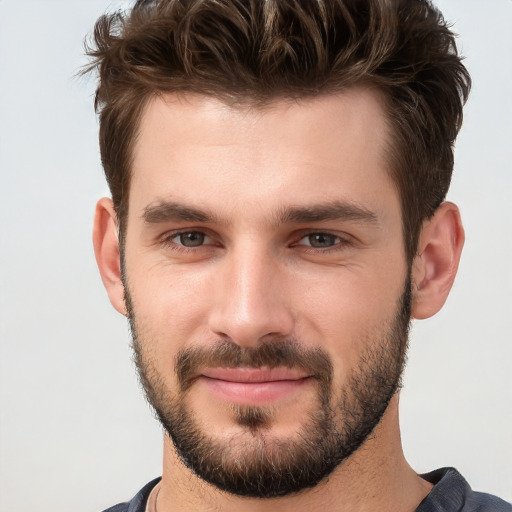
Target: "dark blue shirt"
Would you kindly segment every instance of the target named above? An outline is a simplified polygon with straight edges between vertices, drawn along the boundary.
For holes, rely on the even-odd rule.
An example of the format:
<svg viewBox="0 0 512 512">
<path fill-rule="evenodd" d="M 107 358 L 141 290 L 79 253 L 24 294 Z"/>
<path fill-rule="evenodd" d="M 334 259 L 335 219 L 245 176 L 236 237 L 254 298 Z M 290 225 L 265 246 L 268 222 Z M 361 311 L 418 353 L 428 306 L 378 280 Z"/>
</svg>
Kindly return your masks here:
<svg viewBox="0 0 512 512">
<path fill-rule="evenodd" d="M 421 476 L 434 485 L 431 491 L 419 505 L 415 512 L 512 512 L 512 505 L 492 495 L 473 491 L 463 477 L 453 468 L 442 468 Z M 147 500 L 152 489 L 161 480 L 158 478 L 145 485 L 130 502 L 119 504 L 104 511 L 105 512 L 144 512 Z"/>
</svg>

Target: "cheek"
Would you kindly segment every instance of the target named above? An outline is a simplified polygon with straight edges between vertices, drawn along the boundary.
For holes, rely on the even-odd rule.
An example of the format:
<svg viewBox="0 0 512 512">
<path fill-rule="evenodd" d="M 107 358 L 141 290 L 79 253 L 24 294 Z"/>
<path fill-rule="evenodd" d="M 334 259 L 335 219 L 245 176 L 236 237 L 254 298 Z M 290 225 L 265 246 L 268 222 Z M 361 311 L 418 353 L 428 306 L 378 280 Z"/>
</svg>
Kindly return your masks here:
<svg viewBox="0 0 512 512">
<path fill-rule="evenodd" d="M 202 276 L 191 276 L 185 272 L 173 272 L 169 269 L 152 267 L 144 270 L 139 267 L 140 271 L 128 272 L 129 277 L 129 285 L 137 327 L 140 342 L 152 353 L 155 364 L 158 368 L 165 368 L 174 363 L 177 352 L 185 346 L 204 338 L 205 300 L 207 296 L 207 280 Z"/>
<path fill-rule="evenodd" d="M 304 342 L 324 348 L 331 356 L 337 379 L 344 380 L 354 367 L 359 364 L 362 352 L 372 343 L 380 343 L 388 332 L 397 312 L 399 297 L 401 296 L 403 283 L 400 276 L 396 276 L 392 279 L 380 279 L 375 275 L 365 275 L 348 272 L 344 274 L 340 272 L 337 279 L 334 275 L 320 287 L 310 287 L 307 296 L 307 307 L 303 309 L 302 318 L 300 322 L 303 333 L 299 336 Z"/>
</svg>

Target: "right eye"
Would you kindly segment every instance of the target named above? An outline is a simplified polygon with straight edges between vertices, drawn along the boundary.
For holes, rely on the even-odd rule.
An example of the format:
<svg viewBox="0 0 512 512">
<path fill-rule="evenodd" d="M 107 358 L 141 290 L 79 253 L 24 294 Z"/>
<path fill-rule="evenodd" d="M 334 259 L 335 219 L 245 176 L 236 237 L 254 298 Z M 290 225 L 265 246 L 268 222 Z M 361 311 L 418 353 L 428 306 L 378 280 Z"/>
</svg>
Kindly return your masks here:
<svg viewBox="0 0 512 512">
<path fill-rule="evenodd" d="M 198 247 L 203 245 L 212 243 L 212 239 L 202 232 L 198 231 L 186 231 L 184 232 L 180 232 L 169 238 L 170 242 L 190 248 Z"/>
<path fill-rule="evenodd" d="M 167 233 L 161 237 L 161 243 L 163 247 L 176 251 L 180 251 L 184 252 L 189 251 L 194 251 L 204 248 L 215 246 L 216 244 L 213 238 L 202 231 L 194 230 L 184 230 L 182 231 L 176 231 Z"/>
</svg>

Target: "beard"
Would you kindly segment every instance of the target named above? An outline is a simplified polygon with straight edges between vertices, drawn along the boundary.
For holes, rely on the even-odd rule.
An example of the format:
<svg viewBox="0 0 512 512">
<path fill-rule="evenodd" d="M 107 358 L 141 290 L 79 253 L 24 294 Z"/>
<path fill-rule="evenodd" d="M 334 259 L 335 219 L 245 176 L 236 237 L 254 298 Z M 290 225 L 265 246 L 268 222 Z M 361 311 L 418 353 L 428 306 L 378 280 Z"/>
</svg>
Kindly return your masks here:
<svg viewBox="0 0 512 512">
<path fill-rule="evenodd" d="M 315 486 L 328 476 L 365 443 L 381 420 L 393 396 L 400 386 L 407 348 L 411 306 L 411 281 L 407 279 L 393 318 L 385 323 L 379 331 L 359 341 L 364 348 L 341 390 L 334 387 L 331 357 L 322 348 L 308 349 L 296 340 L 280 339 L 264 342 L 254 347 L 242 347 L 230 341 L 220 341 L 208 348 L 194 347 L 180 351 L 176 358 L 174 368 L 178 383 L 178 391 L 170 389 L 157 367 L 149 349 L 152 340 L 144 339 L 139 331 L 128 286 L 125 279 L 125 300 L 132 334 L 135 363 L 148 400 L 172 442 L 181 461 L 198 477 L 224 491 L 238 496 L 268 498 L 288 495 Z M 188 398 L 198 370 L 205 367 L 298 368 L 313 376 L 316 386 L 315 404 L 304 416 L 302 424 L 295 435 L 282 438 L 272 435 L 271 429 L 276 411 L 272 406 L 231 405 L 232 418 L 240 428 L 240 433 L 227 440 L 215 438 L 198 421 Z"/>
</svg>

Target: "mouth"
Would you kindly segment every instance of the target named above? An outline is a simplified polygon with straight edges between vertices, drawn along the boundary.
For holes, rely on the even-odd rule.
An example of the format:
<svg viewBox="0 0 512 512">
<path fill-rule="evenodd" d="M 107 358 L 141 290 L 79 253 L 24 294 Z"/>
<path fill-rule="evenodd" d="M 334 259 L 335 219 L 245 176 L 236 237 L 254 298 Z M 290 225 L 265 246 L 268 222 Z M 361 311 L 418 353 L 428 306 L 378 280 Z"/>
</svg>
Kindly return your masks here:
<svg viewBox="0 0 512 512">
<path fill-rule="evenodd" d="M 270 404 L 291 396 L 297 393 L 311 382 L 314 377 L 299 370 L 284 368 L 275 368 L 271 369 L 261 368 L 206 368 L 197 379 L 210 392 L 222 400 L 241 405 L 261 405 Z"/>
</svg>

